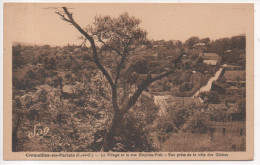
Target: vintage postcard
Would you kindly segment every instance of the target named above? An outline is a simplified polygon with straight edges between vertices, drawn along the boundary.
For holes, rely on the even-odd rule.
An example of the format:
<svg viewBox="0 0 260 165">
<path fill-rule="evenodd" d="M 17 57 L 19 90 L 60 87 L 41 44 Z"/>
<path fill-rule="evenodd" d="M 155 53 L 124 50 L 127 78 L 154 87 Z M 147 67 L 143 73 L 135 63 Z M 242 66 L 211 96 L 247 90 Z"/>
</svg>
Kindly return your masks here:
<svg viewBox="0 0 260 165">
<path fill-rule="evenodd" d="M 254 160 L 254 154 L 254 92 L 254 4 L 238 3 L 226 4 L 192 3 L 52 3 L 4 3 L 4 16 L 4 160 Z"/>
</svg>

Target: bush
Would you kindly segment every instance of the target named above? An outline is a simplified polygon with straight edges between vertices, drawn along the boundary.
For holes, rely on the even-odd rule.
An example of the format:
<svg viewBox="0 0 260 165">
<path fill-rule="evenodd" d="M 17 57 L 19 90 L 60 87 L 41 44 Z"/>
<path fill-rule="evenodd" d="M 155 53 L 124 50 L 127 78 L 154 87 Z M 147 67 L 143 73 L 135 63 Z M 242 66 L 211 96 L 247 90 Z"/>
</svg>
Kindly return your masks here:
<svg viewBox="0 0 260 165">
<path fill-rule="evenodd" d="M 221 99 L 219 93 L 215 91 L 211 91 L 207 93 L 206 92 L 206 96 L 205 101 L 209 103 L 215 104 L 219 104 L 221 101 Z"/>
<path fill-rule="evenodd" d="M 204 113 L 200 112 L 197 112 L 195 113 L 188 118 L 186 122 L 183 126 L 182 130 L 184 131 L 188 131 L 192 133 L 206 133 L 208 131 L 210 122 L 209 118 Z"/>
<path fill-rule="evenodd" d="M 158 131 L 165 133 L 177 132 L 178 130 L 175 124 L 175 122 L 173 118 L 171 117 L 173 116 L 167 116 L 169 115 L 165 116 L 164 116 L 160 118 L 160 122 L 159 120 L 157 126 Z"/>
<path fill-rule="evenodd" d="M 181 92 L 190 91 L 192 88 L 193 87 L 191 83 L 187 82 L 184 82 L 179 88 L 179 89 Z"/>
</svg>

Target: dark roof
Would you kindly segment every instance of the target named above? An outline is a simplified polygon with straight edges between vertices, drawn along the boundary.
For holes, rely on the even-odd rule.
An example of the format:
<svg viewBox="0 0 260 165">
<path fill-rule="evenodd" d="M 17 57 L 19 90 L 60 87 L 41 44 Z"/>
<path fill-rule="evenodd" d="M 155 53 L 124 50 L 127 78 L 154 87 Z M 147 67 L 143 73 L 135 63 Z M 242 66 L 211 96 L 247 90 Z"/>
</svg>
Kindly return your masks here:
<svg viewBox="0 0 260 165">
<path fill-rule="evenodd" d="M 211 110 L 223 110 L 227 109 L 225 105 L 226 104 L 208 104 L 208 109 Z"/>
<path fill-rule="evenodd" d="M 222 88 L 227 88 L 230 87 L 226 84 L 215 81 L 212 82 L 212 83 Z"/>
<path fill-rule="evenodd" d="M 224 64 L 223 67 L 226 68 L 242 68 L 242 66 L 232 65 L 228 64 Z"/>
<path fill-rule="evenodd" d="M 222 58 L 216 53 L 202 53 L 201 56 L 204 60 L 221 60 Z"/>
<path fill-rule="evenodd" d="M 245 81 L 246 77 L 246 74 L 245 70 L 240 70 L 238 71 L 225 71 L 225 72 L 223 77 L 228 81 Z"/>
</svg>

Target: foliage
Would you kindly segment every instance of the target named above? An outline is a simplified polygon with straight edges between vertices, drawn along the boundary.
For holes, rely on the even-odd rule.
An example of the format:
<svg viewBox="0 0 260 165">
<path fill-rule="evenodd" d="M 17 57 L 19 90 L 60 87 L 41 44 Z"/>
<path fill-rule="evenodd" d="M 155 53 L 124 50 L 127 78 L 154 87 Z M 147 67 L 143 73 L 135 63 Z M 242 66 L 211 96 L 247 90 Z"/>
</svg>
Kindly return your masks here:
<svg viewBox="0 0 260 165">
<path fill-rule="evenodd" d="M 246 111 L 246 101 L 243 97 L 242 99 L 239 99 L 238 102 L 238 108 L 239 112 L 245 113 Z"/>
<path fill-rule="evenodd" d="M 192 37 L 191 37 L 187 40 L 186 40 L 184 44 L 188 47 L 191 47 L 196 44 L 200 42 L 200 39 L 198 37 L 194 36 Z"/>
<path fill-rule="evenodd" d="M 211 92 L 206 92 L 205 95 L 205 100 L 204 98 L 205 102 L 213 104 L 217 104 L 221 102 L 221 99 L 219 93 L 215 91 L 209 91 Z"/>
<path fill-rule="evenodd" d="M 208 37 L 200 39 L 201 44 L 202 43 L 209 44 L 210 40 L 210 39 L 211 38 Z"/>
<path fill-rule="evenodd" d="M 203 110 L 204 109 L 205 109 L 202 105 L 193 103 L 187 104 L 187 105 L 183 107 L 184 106 L 179 103 L 173 107 L 169 107 L 167 110 L 169 117 L 172 120 L 175 127 L 175 132 L 184 131 L 205 133 L 208 130 L 209 126 L 209 119 L 208 114 L 204 113 Z"/>
<path fill-rule="evenodd" d="M 194 115 L 189 116 L 189 117 L 185 123 L 182 128 L 183 131 L 190 131 L 192 133 L 206 133 L 210 127 L 210 121 L 207 114 L 200 112 L 196 111 L 192 114 Z"/>
<path fill-rule="evenodd" d="M 207 48 L 208 49 L 204 51 L 207 52 L 215 52 L 219 54 L 219 55 L 223 57 L 226 50 L 231 50 L 235 49 L 240 50 L 245 49 L 246 45 L 246 39 L 245 35 L 240 35 L 238 36 L 234 36 L 230 38 L 224 38 L 218 39 L 212 42 Z M 233 57 L 237 58 L 238 54 L 234 55 L 236 54 L 234 53 Z M 224 59 L 225 61 L 225 58 Z"/>
<path fill-rule="evenodd" d="M 24 65 L 24 59 L 21 55 L 21 50 L 22 52 L 21 47 L 22 47 L 19 43 L 17 46 L 13 46 L 12 49 L 12 60 L 13 68 L 20 67 L 23 65 Z"/>
<path fill-rule="evenodd" d="M 13 110 L 14 116 L 18 116 L 20 112 L 24 112 L 26 115 L 20 118 L 21 122 L 19 127 L 17 130 L 17 136 L 18 142 L 15 148 L 18 151 L 65 151 L 77 152 L 84 151 L 93 151 L 90 149 L 95 139 L 93 138 L 95 133 L 101 130 L 106 130 L 108 120 L 111 118 L 109 116 L 110 112 L 109 105 L 110 107 L 107 87 L 102 86 L 105 84 L 100 82 L 102 78 L 102 74 L 96 73 L 88 80 L 87 78 L 88 83 L 78 85 L 74 87 L 75 95 L 76 95 L 75 99 L 61 99 L 62 92 L 55 87 L 52 87 L 44 85 L 36 91 L 28 93 L 23 96 L 16 96 L 14 101 Z M 29 139 L 27 135 L 33 131 L 33 126 L 39 123 L 45 127 L 49 127 L 49 131 L 47 135 L 42 137 L 36 137 Z M 13 126 L 15 129 L 18 118 L 15 118 Z M 34 115 L 39 115 L 37 120 Z"/>
<path fill-rule="evenodd" d="M 127 13 L 123 13 L 117 18 L 111 18 L 110 16 L 106 16 L 102 17 L 100 16 L 96 17 L 93 26 L 88 28 L 87 31 L 88 31 L 104 46 L 100 48 L 103 49 L 108 49 L 116 51 L 117 53 L 122 55 L 129 52 L 134 50 L 140 45 L 141 45 L 146 42 L 146 37 L 147 33 L 139 27 L 139 25 L 141 21 L 138 19 L 134 17 L 130 17 Z"/>
</svg>

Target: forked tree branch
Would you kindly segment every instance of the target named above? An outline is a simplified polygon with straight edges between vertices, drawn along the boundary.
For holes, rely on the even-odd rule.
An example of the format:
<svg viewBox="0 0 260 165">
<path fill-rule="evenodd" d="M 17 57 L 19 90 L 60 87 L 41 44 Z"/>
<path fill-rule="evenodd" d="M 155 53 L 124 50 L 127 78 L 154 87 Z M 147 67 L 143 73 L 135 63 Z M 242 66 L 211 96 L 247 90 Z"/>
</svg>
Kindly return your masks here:
<svg viewBox="0 0 260 165">
<path fill-rule="evenodd" d="M 63 10 L 67 17 L 67 18 L 62 14 L 60 12 L 56 12 L 56 14 L 60 15 L 62 20 L 66 21 L 70 23 L 90 42 L 92 48 L 92 52 L 94 59 L 95 64 L 96 64 L 99 69 L 104 75 L 108 81 L 112 89 L 112 103 L 115 111 L 119 111 L 119 108 L 117 102 L 117 95 L 116 88 L 113 82 L 111 77 L 104 67 L 102 65 L 99 60 L 99 59 L 96 46 L 93 38 L 84 30 L 75 22 L 73 17 L 72 14 L 73 13 L 70 13 L 66 7 L 62 7 Z"/>
<path fill-rule="evenodd" d="M 97 35 L 98 37 L 98 41 L 100 42 L 106 47 L 110 49 L 115 51 L 118 55 L 122 56 L 122 55 L 118 50 L 107 44 L 103 41 L 99 35 Z"/>
<path fill-rule="evenodd" d="M 176 67 L 179 62 L 181 61 L 183 54 L 180 55 L 173 63 L 174 66 L 172 70 L 168 71 L 153 78 L 152 79 L 151 75 L 147 75 L 146 79 L 142 81 L 138 88 L 134 93 L 132 97 L 128 100 L 127 104 L 120 109 L 118 105 L 117 98 L 117 81 L 118 81 L 121 69 L 125 60 L 125 55 L 126 57 L 125 51 L 130 43 L 128 43 L 126 47 L 124 49 L 123 55 L 117 69 L 117 75 L 116 73 L 115 84 L 113 81 L 111 77 L 104 67 L 102 65 L 99 60 L 97 50 L 95 43 L 94 38 L 90 35 L 84 30 L 75 22 L 73 18 L 72 13 L 70 13 L 66 7 L 62 7 L 63 11 L 64 11 L 65 15 L 60 13 L 61 12 L 54 12 L 57 14 L 61 17 L 61 19 L 72 24 L 90 43 L 91 44 L 94 61 L 97 66 L 101 71 L 104 75 L 108 81 L 112 89 L 112 102 L 114 110 L 119 113 L 124 114 L 134 105 L 140 96 L 143 91 L 152 83 L 165 77 L 166 77 L 175 72 Z M 67 18 L 65 16 L 66 14 Z"/>
<path fill-rule="evenodd" d="M 132 97 L 131 96 L 127 104 L 124 106 L 122 114 L 126 113 L 135 103 L 138 99 L 142 93 L 150 84 L 154 82 L 170 75 L 174 73 L 177 65 L 181 60 L 184 54 L 181 54 L 178 58 L 174 60 L 173 65 L 174 65 L 172 70 L 168 71 L 153 78 L 152 79 L 151 75 L 147 75 L 147 78 L 144 80 L 142 82 L 138 87 L 138 88 L 134 93 Z"/>
<path fill-rule="evenodd" d="M 175 72 L 176 67 L 178 63 L 180 63 L 182 58 L 184 54 L 180 54 L 182 55 L 178 56 L 178 58 L 173 61 L 173 68 L 170 70 L 157 76 L 153 78 L 152 77 L 152 82 L 159 80 L 170 75 Z"/>
</svg>

